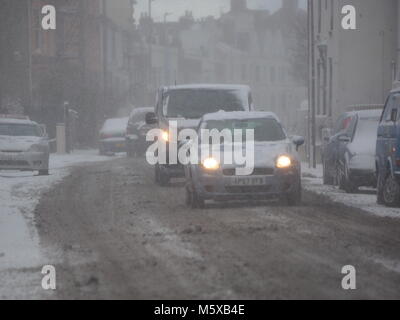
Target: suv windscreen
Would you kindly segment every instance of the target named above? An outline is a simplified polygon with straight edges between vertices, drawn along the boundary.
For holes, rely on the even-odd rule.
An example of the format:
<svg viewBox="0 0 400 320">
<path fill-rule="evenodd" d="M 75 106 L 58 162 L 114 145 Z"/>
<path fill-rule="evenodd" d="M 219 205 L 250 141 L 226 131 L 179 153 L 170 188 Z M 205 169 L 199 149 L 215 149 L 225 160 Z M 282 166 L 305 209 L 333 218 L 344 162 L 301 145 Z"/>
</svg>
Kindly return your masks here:
<svg viewBox="0 0 400 320">
<path fill-rule="evenodd" d="M 257 118 L 255 119 L 247 119 L 239 120 L 241 119 L 219 120 L 211 120 L 206 122 L 202 127 L 202 128 L 211 130 L 216 129 L 219 131 L 226 129 L 230 130 L 233 134 L 234 130 L 242 130 L 243 138 L 243 142 L 246 137 L 246 130 L 254 130 L 254 141 L 263 142 L 272 141 L 281 141 L 286 139 L 286 135 L 281 126 L 275 119 L 269 118 Z"/>
<path fill-rule="evenodd" d="M 240 90 L 227 90 L 205 89 L 180 89 L 167 92 L 163 104 L 163 115 L 169 118 L 176 118 L 197 119 L 201 118 L 204 114 L 216 112 L 220 110 L 229 111 L 245 111 L 248 106 L 247 95 Z"/>
<path fill-rule="evenodd" d="M 0 124 L 0 136 L 15 136 L 19 137 L 26 136 L 26 137 L 31 136 L 38 137 L 42 136 L 42 134 L 41 130 L 38 126 L 34 125 L 26 124 Z"/>
</svg>

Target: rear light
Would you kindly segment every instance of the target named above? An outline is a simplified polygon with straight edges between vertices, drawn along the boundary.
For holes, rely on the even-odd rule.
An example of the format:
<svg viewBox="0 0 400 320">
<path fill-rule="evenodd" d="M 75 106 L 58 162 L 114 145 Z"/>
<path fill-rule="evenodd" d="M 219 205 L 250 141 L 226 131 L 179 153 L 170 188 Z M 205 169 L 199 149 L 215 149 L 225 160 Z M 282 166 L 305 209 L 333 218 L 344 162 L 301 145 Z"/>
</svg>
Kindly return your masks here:
<svg viewBox="0 0 400 320">
<path fill-rule="evenodd" d="M 397 159 L 396 162 L 396 166 L 399 167 L 400 167 L 400 159 Z"/>
</svg>

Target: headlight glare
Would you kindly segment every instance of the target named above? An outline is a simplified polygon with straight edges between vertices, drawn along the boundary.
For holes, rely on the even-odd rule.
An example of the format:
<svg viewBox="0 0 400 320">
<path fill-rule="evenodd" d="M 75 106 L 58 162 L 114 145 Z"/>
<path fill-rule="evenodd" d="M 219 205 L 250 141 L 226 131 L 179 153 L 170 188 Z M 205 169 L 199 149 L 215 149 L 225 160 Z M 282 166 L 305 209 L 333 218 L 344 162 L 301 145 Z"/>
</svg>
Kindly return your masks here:
<svg viewBox="0 0 400 320">
<path fill-rule="evenodd" d="M 163 141 L 168 142 L 169 140 L 169 132 L 167 131 L 162 130 L 161 135 L 161 137 Z"/>
<path fill-rule="evenodd" d="M 220 165 L 219 160 L 218 162 L 215 158 L 209 157 L 211 158 L 206 158 L 202 163 L 204 168 L 208 170 L 215 170 L 219 169 Z"/>
<path fill-rule="evenodd" d="M 282 169 L 290 167 L 292 165 L 292 161 L 290 157 L 286 156 L 283 155 L 283 156 L 278 157 L 276 163 L 277 168 Z"/>
</svg>

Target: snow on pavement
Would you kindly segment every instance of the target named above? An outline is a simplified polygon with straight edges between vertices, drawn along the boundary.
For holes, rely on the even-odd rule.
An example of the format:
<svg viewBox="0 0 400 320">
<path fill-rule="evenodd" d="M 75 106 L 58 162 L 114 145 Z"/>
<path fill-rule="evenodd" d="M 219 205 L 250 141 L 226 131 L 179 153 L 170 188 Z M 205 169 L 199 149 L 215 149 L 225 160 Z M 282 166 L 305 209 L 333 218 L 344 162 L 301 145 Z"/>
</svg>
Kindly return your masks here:
<svg viewBox="0 0 400 320">
<path fill-rule="evenodd" d="M 340 190 L 336 187 L 324 185 L 322 178 L 322 166 L 318 165 L 316 169 L 310 168 L 307 163 L 302 163 L 303 179 L 303 187 L 307 190 L 326 197 L 335 202 L 343 204 L 350 207 L 362 209 L 364 211 L 380 217 L 400 218 L 400 208 L 390 208 L 377 204 L 376 193 L 375 189 L 361 188 L 358 194 L 348 194 L 345 192 Z"/>
<path fill-rule="evenodd" d="M 96 150 L 86 150 L 84 151 L 77 151 L 69 155 L 51 155 L 50 162 L 50 175 L 42 177 L 30 172 L 16 172 L 0 171 L 0 268 L 0 272 L 8 269 L 29 268 L 33 268 L 39 266 L 43 261 L 39 245 L 39 240 L 34 225 L 34 210 L 40 198 L 40 195 L 68 175 L 70 168 L 81 163 L 96 162 L 110 160 L 110 157 L 98 156 Z"/>
</svg>

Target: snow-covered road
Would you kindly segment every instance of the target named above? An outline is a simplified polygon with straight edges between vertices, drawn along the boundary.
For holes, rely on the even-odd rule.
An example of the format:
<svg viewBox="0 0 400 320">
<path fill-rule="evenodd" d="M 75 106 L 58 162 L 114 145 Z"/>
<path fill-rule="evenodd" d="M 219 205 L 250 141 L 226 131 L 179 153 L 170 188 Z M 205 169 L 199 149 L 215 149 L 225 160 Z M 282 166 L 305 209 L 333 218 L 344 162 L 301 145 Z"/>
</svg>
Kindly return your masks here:
<svg viewBox="0 0 400 320">
<path fill-rule="evenodd" d="M 0 171 L 0 275 L 2 275 L 3 283 L 7 283 L 8 293 L 10 286 L 16 286 L 16 283 L 9 283 L 6 280 L 5 273 L 12 270 L 35 268 L 41 269 L 46 263 L 43 258 L 39 244 L 39 240 L 36 229 L 34 225 L 34 210 L 39 201 L 41 194 L 49 189 L 68 175 L 72 167 L 82 163 L 106 161 L 111 158 L 98 155 L 96 150 L 86 150 L 84 151 L 77 151 L 72 154 L 66 155 L 51 155 L 50 162 L 50 175 L 42 177 L 30 172 L 16 172 Z M 2 289 L 5 286 L 0 285 L 0 298 L 2 295 Z"/>
</svg>

